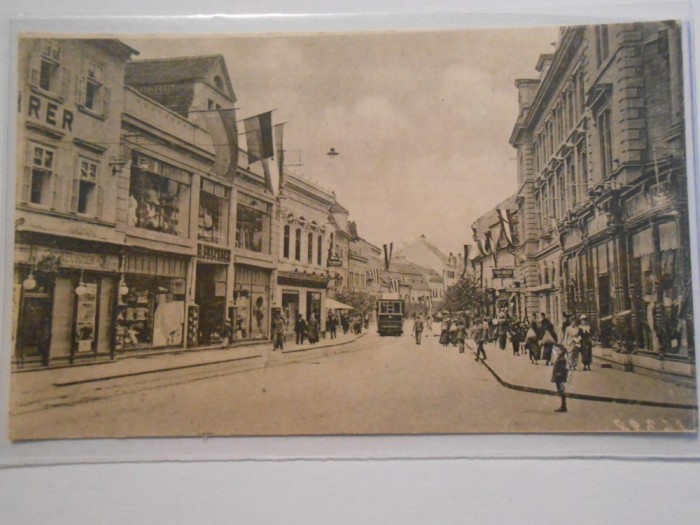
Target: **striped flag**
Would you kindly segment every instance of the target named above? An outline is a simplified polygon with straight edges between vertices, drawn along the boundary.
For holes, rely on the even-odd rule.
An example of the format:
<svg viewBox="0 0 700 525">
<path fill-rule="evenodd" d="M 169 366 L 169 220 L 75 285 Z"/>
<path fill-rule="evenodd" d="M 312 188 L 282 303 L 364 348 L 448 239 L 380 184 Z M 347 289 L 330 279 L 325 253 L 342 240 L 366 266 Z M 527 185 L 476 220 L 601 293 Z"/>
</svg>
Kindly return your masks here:
<svg viewBox="0 0 700 525">
<path fill-rule="evenodd" d="M 235 113 L 235 109 L 222 109 L 214 112 L 203 112 L 195 115 L 196 122 L 206 129 L 211 137 L 214 147 L 216 160 L 212 171 L 216 174 L 229 180 L 233 180 L 236 174 L 238 163 L 238 134 Z"/>
<path fill-rule="evenodd" d="M 511 212 L 514 210 L 502 209 L 498 208 L 496 209 L 498 216 L 499 221 L 501 228 L 502 236 L 504 236 L 508 244 L 509 249 L 510 248 L 514 247 L 513 235 L 512 228 L 512 216 Z"/>
<path fill-rule="evenodd" d="M 243 120 L 247 145 L 249 163 L 273 157 L 274 155 L 272 129 L 272 111 L 266 112 Z"/>
<path fill-rule="evenodd" d="M 284 179 L 284 159 L 283 136 L 284 123 L 279 123 L 281 124 L 276 124 L 273 128 L 274 135 L 275 149 L 275 153 L 277 162 L 279 177 L 279 190 L 283 189 Z"/>
</svg>

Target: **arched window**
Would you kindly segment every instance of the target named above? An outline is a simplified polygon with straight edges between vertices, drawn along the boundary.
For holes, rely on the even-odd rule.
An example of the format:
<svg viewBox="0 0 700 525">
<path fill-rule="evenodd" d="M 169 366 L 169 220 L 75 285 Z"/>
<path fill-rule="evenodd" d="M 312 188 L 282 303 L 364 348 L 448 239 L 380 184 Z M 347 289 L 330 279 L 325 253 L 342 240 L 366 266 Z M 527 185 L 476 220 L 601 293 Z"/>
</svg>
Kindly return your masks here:
<svg viewBox="0 0 700 525">
<path fill-rule="evenodd" d="M 300 228 L 297 228 L 295 232 L 295 259 L 298 261 L 302 260 L 301 259 L 301 236 L 302 232 Z"/>
<path fill-rule="evenodd" d="M 323 239 L 322 235 L 318 235 L 317 254 L 317 264 L 322 267 L 322 260 L 323 254 L 322 256 L 323 250 Z"/>
<path fill-rule="evenodd" d="M 290 240 L 291 230 L 290 225 L 284 225 L 284 235 L 283 254 L 284 258 L 289 259 L 290 255 Z"/>
<path fill-rule="evenodd" d="M 307 262 L 310 264 L 314 263 L 313 262 L 313 242 L 314 236 L 312 232 L 309 232 L 307 236 Z"/>
</svg>

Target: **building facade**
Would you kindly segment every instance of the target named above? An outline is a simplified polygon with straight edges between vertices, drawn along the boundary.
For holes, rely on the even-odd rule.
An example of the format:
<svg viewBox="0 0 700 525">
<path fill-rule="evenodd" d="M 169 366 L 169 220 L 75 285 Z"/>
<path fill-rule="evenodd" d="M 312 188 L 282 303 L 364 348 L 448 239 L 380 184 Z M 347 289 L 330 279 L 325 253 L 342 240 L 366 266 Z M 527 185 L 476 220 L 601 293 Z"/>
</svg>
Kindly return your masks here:
<svg viewBox="0 0 700 525">
<path fill-rule="evenodd" d="M 675 22 L 659 22 L 563 28 L 554 54 L 541 56 L 537 66 L 541 78 L 517 80 L 520 113 L 510 139 L 518 158 L 518 202 L 520 221 L 519 277 L 525 285 L 528 310 L 547 313 L 558 325 L 564 310 L 586 315 L 591 319 L 597 342 L 612 360 L 624 357 L 632 366 L 687 375 L 694 373 L 694 346 L 685 153 L 681 29 Z"/>
<path fill-rule="evenodd" d="M 19 100 L 18 111 L 16 223 L 13 293 L 13 321 L 14 361 L 18 366 L 91 360 L 113 356 L 114 314 L 123 256 L 124 236 L 119 226 L 117 199 L 125 159 L 120 144 L 121 120 L 124 103 L 123 80 L 125 63 L 136 51 L 116 40 L 73 40 L 38 38 L 22 38 L 19 43 Z"/>
</svg>

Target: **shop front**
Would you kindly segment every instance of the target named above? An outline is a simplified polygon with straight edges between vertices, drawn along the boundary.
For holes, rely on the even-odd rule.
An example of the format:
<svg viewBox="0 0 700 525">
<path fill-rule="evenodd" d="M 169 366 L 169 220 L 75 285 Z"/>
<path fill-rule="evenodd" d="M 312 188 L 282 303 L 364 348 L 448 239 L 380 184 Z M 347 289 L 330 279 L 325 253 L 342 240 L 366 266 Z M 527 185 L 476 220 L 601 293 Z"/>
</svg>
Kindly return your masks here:
<svg viewBox="0 0 700 525">
<path fill-rule="evenodd" d="M 125 258 L 124 275 L 119 287 L 117 305 L 115 335 L 115 347 L 117 351 L 183 346 L 184 339 L 185 301 L 188 258 L 162 254 L 127 253 Z"/>
<path fill-rule="evenodd" d="M 321 323 L 321 332 L 325 331 L 325 315 L 323 315 L 323 303 L 327 294 L 329 278 L 319 275 L 307 275 L 297 272 L 279 272 L 278 277 L 279 292 L 281 297 L 282 313 L 287 323 L 287 332 L 293 332 L 296 319 L 301 314 L 307 322 L 313 316 Z"/>
<path fill-rule="evenodd" d="M 86 359 L 107 358 L 113 357 L 111 337 L 113 321 L 113 305 L 118 281 L 119 257 L 115 254 L 99 254 L 49 247 L 17 244 L 15 248 L 15 267 L 13 287 L 13 335 L 15 351 L 15 362 L 18 367 L 82 362 Z"/>
<path fill-rule="evenodd" d="M 223 342 L 226 336 L 226 302 L 229 265 L 231 257 L 229 249 L 199 243 L 195 287 L 195 301 L 199 308 L 198 337 L 199 344 L 217 344 Z"/>
<path fill-rule="evenodd" d="M 233 325 L 233 336 L 234 340 L 268 339 L 270 334 L 270 289 L 272 270 L 240 264 L 235 264 L 235 272 L 232 315 Z"/>
</svg>

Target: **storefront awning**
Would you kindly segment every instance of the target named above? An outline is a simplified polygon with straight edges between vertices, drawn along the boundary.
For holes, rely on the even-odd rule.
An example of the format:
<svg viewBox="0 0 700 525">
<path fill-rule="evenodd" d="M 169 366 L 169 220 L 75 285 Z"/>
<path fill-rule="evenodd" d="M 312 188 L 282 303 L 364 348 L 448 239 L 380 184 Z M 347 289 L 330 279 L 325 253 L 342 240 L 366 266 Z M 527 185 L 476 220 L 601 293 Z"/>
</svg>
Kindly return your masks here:
<svg viewBox="0 0 700 525">
<path fill-rule="evenodd" d="M 330 309 L 335 310 L 335 309 L 350 310 L 354 309 L 354 307 L 335 300 L 330 298 L 326 298 L 325 305 L 326 309 Z"/>
</svg>

